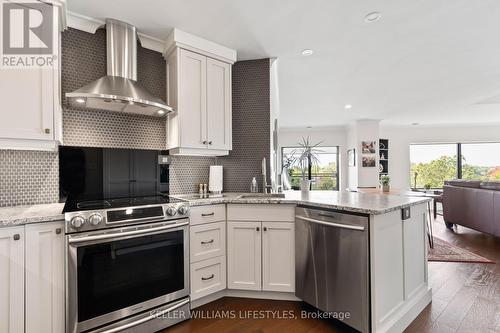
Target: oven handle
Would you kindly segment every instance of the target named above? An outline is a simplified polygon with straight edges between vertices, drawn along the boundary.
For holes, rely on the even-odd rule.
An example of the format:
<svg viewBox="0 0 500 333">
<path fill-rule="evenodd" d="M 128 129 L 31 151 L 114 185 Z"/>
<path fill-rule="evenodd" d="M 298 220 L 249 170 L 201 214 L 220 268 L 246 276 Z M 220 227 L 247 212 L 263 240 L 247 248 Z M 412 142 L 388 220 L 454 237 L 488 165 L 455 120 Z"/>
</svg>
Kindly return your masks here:
<svg viewBox="0 0 500 333">
<path fill-rule="evenodd" d="M 189 224 L 189 222 L 182 222 L 184 223 L 179 223 L 171 225 L 145 229 L 129 231 L 120 232 L 108 234 L 104 234 L 91 236 L 76 237 L 68 239 L 68 243 L 71 244 L 92 241 L 97 240 L 101 240 L 119 237 L 124 237 L 132 235 L 136 235 L 145 234 L 158 231 L 170 229 L 179 227 L 184 226 Z"/>
<path fill-rule="evenodd" d="M 157 318 L 163 315 L 168 312 L 172 311 L 181 307 L 189 303 L 191 301 L 188 299 L 185 300 L 179 303 L 161 311 L 127 324 L 107 330 L 100 332 L 103 333 L 113 333 L 121 331 L 138 325 Z"/>
</svg>

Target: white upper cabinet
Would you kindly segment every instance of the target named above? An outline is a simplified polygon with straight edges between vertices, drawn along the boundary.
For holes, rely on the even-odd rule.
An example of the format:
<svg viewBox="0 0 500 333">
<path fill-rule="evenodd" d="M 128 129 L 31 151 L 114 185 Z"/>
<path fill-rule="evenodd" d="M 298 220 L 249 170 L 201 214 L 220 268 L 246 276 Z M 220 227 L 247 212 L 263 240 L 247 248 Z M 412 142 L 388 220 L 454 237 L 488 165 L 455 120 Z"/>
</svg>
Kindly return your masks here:
<svg viewBox="0 0 500 333">
<path fill-rule="evenodd" d="M 167 42 L 166 58 L 167 62 L 167 103 L 175 108 L 175 112 L 169 113 L 167 124 L 167 147 L 172 155 L 215 156 L 227 155 L 232 148 L 231 71 L 231 66 L 236 59 L 235 51 L 175 29 Z"/>
<path fill-rule="evenodd" d="M 2 104 L 0 111 L 0 149 L 45 150 L 55 150 L 61 141 L 62 133 L 60 95 L 60 29 L 64 28 L 64 19 L 65 11 L 62 6 L 58 6 L 56 11 L 62 12 L 60 15 L 54 15 L 54 20 L 52 28 L 53 36 L 54 64 L 53 68 L 0 68 L 0 100 Z"/>
<path fill-rule="evenodd" d="M 207 58 L 207 102 L 206 106 L 207 110 L 206 115 L 207 141 L 208 139 L 209 149 L 226 150 L 231 150 L 232 119 L 231 106 L 231 65 L 211 58 Z"/>
</svg>

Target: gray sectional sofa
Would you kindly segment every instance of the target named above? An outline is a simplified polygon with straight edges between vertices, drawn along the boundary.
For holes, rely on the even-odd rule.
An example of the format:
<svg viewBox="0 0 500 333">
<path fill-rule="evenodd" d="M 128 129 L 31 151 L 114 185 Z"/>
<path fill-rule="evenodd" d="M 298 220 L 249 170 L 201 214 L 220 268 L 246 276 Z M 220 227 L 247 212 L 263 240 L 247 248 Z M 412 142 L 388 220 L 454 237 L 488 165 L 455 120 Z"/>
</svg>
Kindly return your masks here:
<svg viewBox="0 0 500 333">
<path fill-rule="evenodd" d="M 487 182 L 460 180 L 446 181 L 443 190 L 443 195 L 442 202 L 445 223 L 449 229 L 455 224 L 464 226 L 485 233 L 500 237 L 500 182 Z"/>
</svg>

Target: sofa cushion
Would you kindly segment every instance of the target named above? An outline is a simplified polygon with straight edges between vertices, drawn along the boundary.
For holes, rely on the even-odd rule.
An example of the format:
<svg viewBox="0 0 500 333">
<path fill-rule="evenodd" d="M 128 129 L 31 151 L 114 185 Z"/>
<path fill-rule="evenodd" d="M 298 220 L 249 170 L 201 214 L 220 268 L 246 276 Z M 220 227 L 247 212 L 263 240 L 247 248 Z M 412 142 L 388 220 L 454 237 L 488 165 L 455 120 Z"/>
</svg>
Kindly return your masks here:
<svg viewBox="0 0 500 333">
<path fill-rule="evenodd" d="M 447 181 L 444 183 L 447 185 L 460 187 L 475 188 L 480 188 L 481 181 L 477 180 L 467 180 L 455 179 L 457 180 L 453 180 Z"/>
<path fill-rule="evenodd" d="M 484 189 L 493 190 L 499 191 L 500 189 L 500 182 L 492 181 L 488 181 L 490 182 L 483 182 L 480 184 L 480 188 Z"/>
</svg>

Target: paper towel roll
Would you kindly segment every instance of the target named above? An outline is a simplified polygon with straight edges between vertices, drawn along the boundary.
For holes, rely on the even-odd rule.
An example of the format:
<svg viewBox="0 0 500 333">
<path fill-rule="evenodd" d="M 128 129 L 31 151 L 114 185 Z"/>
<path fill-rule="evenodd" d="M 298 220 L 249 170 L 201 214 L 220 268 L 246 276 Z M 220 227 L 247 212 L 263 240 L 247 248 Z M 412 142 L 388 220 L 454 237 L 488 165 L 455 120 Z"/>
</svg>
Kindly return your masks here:
<svg viewBox="0 0 500 333">
<path fill-rule="evenodd" d="M 221 193 L 223 189 L 223 166 L 215 165 L 217 166 L 210 166 L 209 179 L 209 191 L 212 193 Z"/>
</svg>

